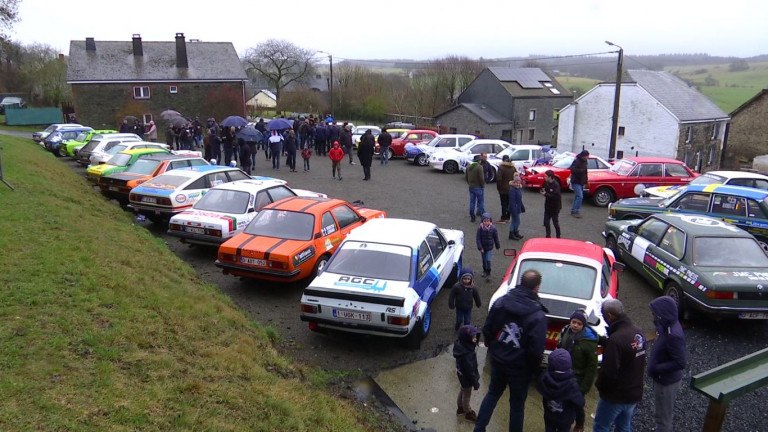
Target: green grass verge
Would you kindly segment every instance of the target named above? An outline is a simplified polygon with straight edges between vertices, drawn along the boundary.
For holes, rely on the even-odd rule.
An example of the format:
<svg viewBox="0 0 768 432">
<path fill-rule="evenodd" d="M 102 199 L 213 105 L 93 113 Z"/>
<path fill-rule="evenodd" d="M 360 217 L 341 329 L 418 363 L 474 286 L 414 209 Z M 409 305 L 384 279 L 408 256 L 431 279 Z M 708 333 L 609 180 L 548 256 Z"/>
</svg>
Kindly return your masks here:
<svg viewBox="0 0 768 432">
<path fill-rule="evenodd" d="M 763 89 L 768 87 L 768 62 L 750 62 L 748 70 L 736 71 L 731 71 L 728 64 L 700 65 L 668 67 L 664 69 L 676 74 L 694 84 L 719 107 L 725 112 L 729 113 L 754 96 Z"/>
<path fill-rule="evenodd" d="M 311 370 L 277 355 L 265 328 L 248 320 L 217 288 L 200 280 L 192 268 L 133 220 L 132 216 L 100 197 L 83 178 L 28 139 L 2 137 L 2 151 L 5 179 L 15 187 L 15 192 L 0 183 L 0 337 L 2 341 L 0 359 L 0 430 L 46 430 L 113 431 L 157 430 L 266 431 L 361 431 L 386 430 L 377 417 L 354 402 L 327 395 L 322 386 L 337 375 L 332 372 Z"/>
</svg>

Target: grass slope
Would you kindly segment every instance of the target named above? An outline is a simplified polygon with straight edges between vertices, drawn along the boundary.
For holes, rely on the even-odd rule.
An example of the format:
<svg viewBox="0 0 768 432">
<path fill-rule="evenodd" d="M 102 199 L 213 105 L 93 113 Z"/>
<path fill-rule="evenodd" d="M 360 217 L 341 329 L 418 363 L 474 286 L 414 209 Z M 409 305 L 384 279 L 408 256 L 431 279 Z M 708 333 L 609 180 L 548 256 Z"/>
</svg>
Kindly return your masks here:
<svg viewBox="0 0 768 432">
<path fill-rule="evenodd" d="M 170 252 L 164 243 L 133 222 L 132 216 L 98 196 L 86 181 L 29 140 L 1 136 L 5 179 L 17 189 L 13 192 L 0 183 L 0 333 L 0 395 L 0 430 L 108 430 L 323 431 L 384 430 L 377 417 L 350 401 L 330 397 L 312 383 L 316 373 L 290 363 L 275 352 L 265 329 L 246 318 L 216 287 L 200 281 L 193 269 Z"/>
<path fill-rule="evenodd" d="M 729 64 L 701 65 L 667 67 L 665 69 L 691 82 L 700 88 L 701 92 L 710 98 L 725 112 L 729 113 L 754 96 L 763 89 L 768 88 L 768 62 L 750 62 L 748 70 L 738 71 L 729 71 Z M 709 77 L 709 85 L 707 82 Z"/>
</svg>

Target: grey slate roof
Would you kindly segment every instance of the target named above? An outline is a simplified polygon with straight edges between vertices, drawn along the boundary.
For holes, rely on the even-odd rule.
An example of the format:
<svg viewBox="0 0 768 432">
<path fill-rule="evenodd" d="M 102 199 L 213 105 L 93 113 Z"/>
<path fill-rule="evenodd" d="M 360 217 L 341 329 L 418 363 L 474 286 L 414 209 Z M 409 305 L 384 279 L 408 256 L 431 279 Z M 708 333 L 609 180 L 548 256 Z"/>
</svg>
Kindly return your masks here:
<svg viewBox="0 0 768 432">
<path fill-rule="evenodd" d="M 522 88 L 543 88 L 542 81 L 551 81 L 553 80 L 539 68 L 515 68 L 493 67 L 488 68 L 501 82 L 510 81 L 515 81 L 519 83 Z"/>
<path fill-rule="evenodd" d="M 96 51 L 86 51 L 86 40 L 72 40 L 70 44 L 67 79 L 70 84 L 84 81 L 121 82 L 159 81 L 182 82 L 186 80 L 207 81 L 240 81 L 247 80 L 246 74 L 232 43 L 228 42 L 185 42 L 189 68 L 176 68 L 176 41 L 142 41 L 143 56 L 133 56 L 133 41 L 95 41 Z"/>
<path fill-rule="evenodd" d="M 459 107 L 463 107 L 475 115 L 483 121 L 489 124 L 499 124 L 512 123 L 512 120 L 506 118 L 492 108 L 484 104 L 476 103 L 462 103 L 456 106 Z"/>
<path fill-rule="evenodd" d="M 677 77 L 667 72 L 661 71 L 636 70 L 627 71 L 635 82 L 657 100 L 682 122 L 729 118 L 728 114 L 724 112 L 707 97 Z"/>
</svg>

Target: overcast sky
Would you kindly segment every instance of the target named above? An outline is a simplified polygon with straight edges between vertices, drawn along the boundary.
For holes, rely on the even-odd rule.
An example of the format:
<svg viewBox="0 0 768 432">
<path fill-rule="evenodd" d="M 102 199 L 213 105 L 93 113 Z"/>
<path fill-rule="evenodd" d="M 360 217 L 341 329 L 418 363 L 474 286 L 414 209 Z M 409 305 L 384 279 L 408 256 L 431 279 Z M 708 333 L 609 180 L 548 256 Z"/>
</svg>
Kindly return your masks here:
<svg viewBox="0 0 768 432">
<path fill-rule="evenodd" d="M 761 0 L 731 0 L 724 2 L 684 0 L 650 0 L 631 2 L 612 0 L 486 1 L 422 0 L 389 0 L 381 2 L 362 0 L 277 1 L 273 2 L 238 0 L 205 1 L 135 0 L 120 2 L 105 0 L 20 0 L 19 10 L 21 21 L 13 26 L 12 38 L 25 44 L 42 43 L 68 55 L 69 41 L 93 37 L 97 40 L 129 41 L 136 32 L 146 41 L 172 41 L 176 32 L 183 32 L 187 39 L 232 42 L 239 55 L 268 38 L 285 39 L 303 48 L 329 52 L 336 59 L 435 59 L 450 55 L 490 58 L 521 56 L 571 55 L 612 51 L 603 41 L 609 40 L 623 47 L 626 55 L 685 53 L 707 53 L 711 55 L 745 57 L 768 53 L 768 2 Z"/>
</svg>

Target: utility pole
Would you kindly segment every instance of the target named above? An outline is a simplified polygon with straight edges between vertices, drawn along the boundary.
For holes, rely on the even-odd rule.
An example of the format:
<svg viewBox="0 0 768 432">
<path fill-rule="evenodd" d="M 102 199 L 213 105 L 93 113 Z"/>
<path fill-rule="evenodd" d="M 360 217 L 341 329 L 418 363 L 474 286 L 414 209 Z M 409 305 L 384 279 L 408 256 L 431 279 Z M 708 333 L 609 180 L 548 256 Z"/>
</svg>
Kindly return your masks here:
<svg viewBox="0 0 768 432">
<path fill-rule="evenodd" d="M 615 86 L 614 105 L 613 109 L 612 124 L 609 147 L 608 158 L 611 160 L 615 158 L 616 152 L 616 145 L 618 129 L 618 124 L 620 101 L 620 95 L 622 78 L 623 62 L 623 48 L 609 41 L 605 41 L 606 44 L 617 47 L 619 48 L 618 53 L 617 68 Z"/>
</svg>

